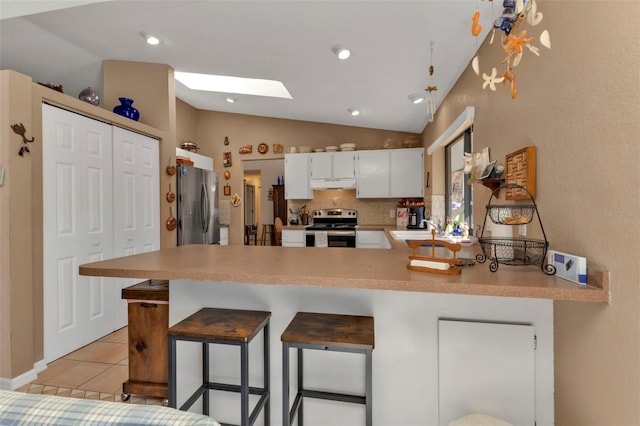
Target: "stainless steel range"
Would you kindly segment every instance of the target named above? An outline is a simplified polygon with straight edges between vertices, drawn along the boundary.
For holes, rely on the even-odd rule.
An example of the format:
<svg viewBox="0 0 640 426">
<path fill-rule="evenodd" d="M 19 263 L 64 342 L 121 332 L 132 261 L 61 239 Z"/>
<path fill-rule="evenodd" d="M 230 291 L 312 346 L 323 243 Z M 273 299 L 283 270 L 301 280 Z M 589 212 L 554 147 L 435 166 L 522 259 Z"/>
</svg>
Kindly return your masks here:
<svg viewBox="0 0 640 426">
<path fill-rule="evenodd" d="M 316 243 L 316 233 L 319 233 L 318 242 L 322 240 L 326 231 L 327 247 L 356 247 L 356 238 L 357 210 L 349 209 L 321 209 L 314 210 L 312 215 L 313 221 L 313 225 L 305 227 L 306 247 L 323 246 Z"/>
</svg>

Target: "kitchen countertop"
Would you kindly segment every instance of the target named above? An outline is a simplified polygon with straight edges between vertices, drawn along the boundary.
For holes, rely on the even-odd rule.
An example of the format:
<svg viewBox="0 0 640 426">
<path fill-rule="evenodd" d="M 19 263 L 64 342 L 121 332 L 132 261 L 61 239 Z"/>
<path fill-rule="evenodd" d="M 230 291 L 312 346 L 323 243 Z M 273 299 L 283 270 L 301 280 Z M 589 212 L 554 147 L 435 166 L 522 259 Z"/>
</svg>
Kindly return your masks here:
<svg viewBox="0 0 640 426">
<path fill-rule="evenodd" d="M 404 241 L 393 240 L 387 232 L 397 227 L 369 225 L 358 229 L 386 230 L 392 249 L 316 248 L 233 245 L 229 246 L 199 245 L 183 246 L 87 264 L 80 266 L 80 275 L 128 278 L 174 280 L 178 279 L 262 284 L 366 289 L 532 298 L 609 303 L 609 272 L 590 272 L 586 287 L 552 276 L 547 276 L 537 266 L 510 266 L 501 264 L 496 272 L 489 272 L 488 262 L 464 268 L 461 275 L 442 275 L 410 270 L 406 268 L 411 250 Z M 458 257 L 475 258 L 479 246 L 464 246 Z"/>
</svg>

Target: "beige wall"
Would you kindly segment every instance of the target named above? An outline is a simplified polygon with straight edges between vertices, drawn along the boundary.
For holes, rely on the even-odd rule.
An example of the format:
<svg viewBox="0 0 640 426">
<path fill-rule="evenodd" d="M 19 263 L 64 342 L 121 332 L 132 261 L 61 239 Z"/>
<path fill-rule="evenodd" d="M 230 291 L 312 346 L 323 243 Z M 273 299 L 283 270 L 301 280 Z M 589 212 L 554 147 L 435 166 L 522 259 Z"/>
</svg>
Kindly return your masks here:
<svg viewBox="0 0 640 426">
<path fill-rule="evenodd" d="M 10 125 L 22 123 L 26 129 L 25 136 L 29 139 L 34 136 L 30 101 L 29 95 L 32 83 L 30 78 L 13 72 L 3 71 L 0 75 L 0 124 L 0 166 L 5 168 L 4 184 L 0 189 L 0 377 L 14 377 L 34 367 L 32 357 L 23 355 L 34 353 L 34 281 L 33 271 L 31 267 L 32 252 L 31 199 L 32 170 L 35 166 L 30 155 L 19 156 L 18 151 L 23 144 L 21 137 L 13 132 Z M 28 145 L 31 151 L 38 150 L 37 141 Z M 22 102 L 14 101 L 23 98 Z M 23 352 L 13 349 L 20 348 Z"/>
<path fill-rule="evenodd" d="M 176 98 L 176 138 L 177 146 L 186 141 L 197 141 L 197 124 L 198 110 L 190 105 L 181 100 Z"/>
<path fill-rule="evenodd" d="M 638 141 L 640 130 L 640 1 L 600 2 L 559 2 L 539 1 L 539 10 L 545 14 L 541 27 L 550 30 L 552 50 L 542 49 L 540 58 L 527 52 L 517 70 L 518 98 L 511 100 L 508 89 L 500 87 L 497 93 L 481 89 L 482 79 L 467 69 L 439 110 L 435 123 L 424 131 L 425 144 L 429 145 L 467 105 L 475 105 L 474 142 L 476 149 L 489 145 L 492 158 L 504 163 L 504 155 L 528 145 L 537 146 L 537 204 L 551 248 L 586 256 L 589 268 L 611 271 L 611 305 L 564 302 L 555 302 L 555 385 L 556 425 L 639 425 L 640 420 L 640 263 L 638 259 L 640 226 L 640 145 Z M 498 46 L 484 45 L 480 52 L 481 69 L 499 65 L 504 54 Z M 477 183 L 474 189 L 475 223 L 483 218 L 490 191 Z"/>
</svg>

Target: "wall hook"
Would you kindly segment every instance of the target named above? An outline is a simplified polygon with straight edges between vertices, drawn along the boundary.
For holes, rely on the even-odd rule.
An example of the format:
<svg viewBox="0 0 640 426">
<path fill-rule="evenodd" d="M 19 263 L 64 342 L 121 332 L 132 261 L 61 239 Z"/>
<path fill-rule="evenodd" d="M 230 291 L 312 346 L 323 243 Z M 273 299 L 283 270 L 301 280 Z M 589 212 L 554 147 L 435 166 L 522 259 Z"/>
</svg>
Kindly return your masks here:
<svg viewBox="0 0 640 426">
<path fill-rule="evenodd" d="M 22 123 L 18 124 L 11 125 L 12 130 L 17 134 L 21 136 L 22 138 L 23 143 L 27 144 L 28 143 L 34 142 L 35 138 L 33 136 L 30 140 L 25 137 L 26 130 L 23 124 Z"/>
</svg>

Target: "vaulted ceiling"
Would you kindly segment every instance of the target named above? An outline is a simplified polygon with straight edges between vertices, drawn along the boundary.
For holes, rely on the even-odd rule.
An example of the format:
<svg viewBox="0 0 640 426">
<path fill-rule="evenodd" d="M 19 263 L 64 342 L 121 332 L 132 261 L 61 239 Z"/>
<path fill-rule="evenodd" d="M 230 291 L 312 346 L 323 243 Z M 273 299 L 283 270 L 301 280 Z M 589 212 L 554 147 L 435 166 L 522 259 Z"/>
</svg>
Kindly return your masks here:
<svg viewBox="0 0 640 426">
<path fill-rule="evenodd" d="M 225 101 L 226 94 L 191 90 L 176 81 L 176 96 L 195 107 L 201 109 L 420 133 L 428 123 L 426 104 L 412 104 L 407 96 L 423 92 L 427 85 L 436 85 L 438 105 L 471 60 L 502 8 L 501 2 L 477 0 L 352 1 L 236 1 L 143 0 L 139 1 L 50 1 L 0 0 L 0 67 L 31 75 L 34 80 L 64 85 L 65 93 L 75 96 L 88 85 L 100 92 L 102 87 L 101 64 L 106 59 L 168 64 L 178 71 L 278 80 L 284 83 L 294 99 L 281 99 L 247 95 L 233 95 L 238 101 L 232 104 Z M 340 62 L 331 50 L 334 45 L 342 45 L 351 49 L 352 57 Z M 471 35 L 472 14 L 480 9 L 481 36 L 476 38 Z M 157 46 L 148 46 L 140 33 L 154 34 L 163 41 Z M 347 112 L 351 108 L 360 110 L 361 114 L 355 118 Z M 433 77 L 427 72 L 430 64 L 435 66 Z"/>
</svg>

